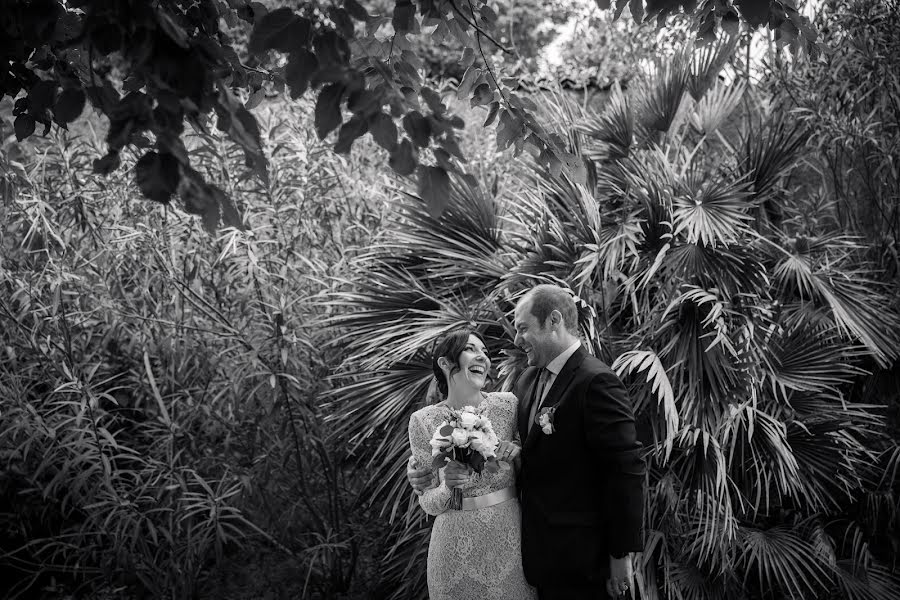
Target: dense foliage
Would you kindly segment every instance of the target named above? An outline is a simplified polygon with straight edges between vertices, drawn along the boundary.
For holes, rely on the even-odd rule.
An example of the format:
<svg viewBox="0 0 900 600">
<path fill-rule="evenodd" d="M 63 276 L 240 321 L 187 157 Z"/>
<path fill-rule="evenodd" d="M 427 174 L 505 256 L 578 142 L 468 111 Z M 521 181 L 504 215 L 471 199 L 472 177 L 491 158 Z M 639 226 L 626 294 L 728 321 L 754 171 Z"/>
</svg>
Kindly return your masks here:
<svg viewBox="0 0 900 600">
<path fill-rule="evenodd" d="M 473 321 L 487 336 L 496 362 L 495 386 L 507 386 L 523 363 L 510 341 L 510 311 L 520 291 L 538 280 L 566 283 L 582 298 L 584 339 L 623 375 L 634 396 L 650 464 L 646 545 L 638 573 L 645 598 L 894 599 L 898 588 L 900 429 L 896 104 L 896 1 L 827 1 L 815 23 L 830 51 L 813 60 L 783 52 L 773 37 L 761 78 L 750 79 L 749 51 L 723 34 L 735 21 L 718 18 L 719 41 L 694 52 L 681 35 L 647 44 L 655 28 L 601 14 L 560 47 L 585 65 L 579 85 L 598 72 L 628 79 L 627 90 L 599 76 L 592 82 L 610 91 L 599 111 L 579 93 L 540 91 L 500 79 L 500 89 L 518 96 L 582 176 L 538 154 L 512 161 L 513 131 L 480 127 L 487 110 L 521 114 L 498 93 L 487 67 L 525 73 L 485 36 L 525 52 L 497 3 L 497 27 L 476 32 L 460 13 L 423 27 L 422 3 L 373 2 L 354 24 L 345 77 L 374 59 L 358 47 L 370 35 L 393 48 L 381 71 L 365 71 L 363 92 L 394 80 L 419 59 L 480 69 L 478 86 L 421 78 L 419 92 L 378 106 L 410 147 L 424 122 L 430 133 L 413 154 L 421 165 L 435 168 L 447 135 L 431 135 L 438 101 L 456 140 L 468 176 L 449 168 L 444 197 L 390 174 L 397 162 L 375 135 L 355 137 L 353 154 L 333 153 L 341 129 L 365 112 L 346 92 L 317 110 L 329 82 L 313 76 L 306 94 L 290 99 L 297 54 L 278 50 L 308 19 L 312 57 L 343 33 L 340 3 L 132 2 L 12 2 L 0 15 L 0 50 L 9 61 L 0 113 L 17 112 L 14 124 L 0 122 L 0 577 L 10 597 L 421 598 L 428 525 L 403 477 L 408 415 L 432 397 L 424 349 L 445 328 Z M 772 1 L 765 16 L 752 1 L 734 3 L 740 15 L 790 34 L 790 4 Z M 454 20 L 469 41 L 434 54 L 426 34 Z M 412 18 L 423 34 L 392 35 L 394 7 L 418 9 Z M 31 121 L 67 124 L 18 143 Z M 323 137 L 321 118 L 339 106 L 340 127 Z M 687 23 L 697 29 L 706 9 L 731 4 L 703 2 Z M 492 103 L 471 106 L 480 84 L 487 84 Z"/>
<path fill-rule="evenodd" d="M 410 194 L 374 246 L 351 262 L 353 277 L 333 298 L 346 309 L 331 320 L 343 332 L 345 384 L 332 391 L 338 434 L 369 460 L 371 496 L 386 514 L 398 515 L 398 550 L 389 563 L 398 580 L 394 598 L 420 597 L 429 525 L 411 498 L 402 468 L 409 451 L 404 427 L 411 413 L 429 401 L 428 342 L 447 329 L 471 322 L 485 332 L 498 363 L 497 385 L 508 388 L 524 362 L 512 343 L 511 312 L 518 294 L 539 281 L 567 284 L 584 302 L 583 333 L 593 352 L 606 359 L 630 384 L 650 465 L 645 545 L 638 583 L 644 598 L 695 599 L 867 598 L 887 600 L 900 594 L 900 582 L 895 573 L 900 526 L 897 502 L 900 444 L 887 425 L 887 410 L 898 405 L 897 386 L 872 393 L 900 356 L 900 317 L 896 281 L 888 282 L 862 239 L 848 233 L 795 176 L 808 170 L 805 154 L 817 142 L 802 118 L 741 80 L 720 78 L 735 49 L 731 42 L 658 62 L 629 94 L 616 90 L 600 113 L 583 112 L 563 100 L 556 111 L 572 150 L 589 161 L 587 186 L 533 164 L 528 186 L 488 193 L 458 181 L 445 214 L 434 219 L 421 199 Z"/>
<path fill-rule="evenodd" d="M 247 167 L 265 186 L 268 175 L 258 123 L 248 108 L 258 102 L 266 87 L 289 91 L 293 99 L 314 93 L 316 130 L 320 140 L 337 129 L 334 151 L 347 154 L 355 141 L 367 133 L 390 154 L 389 166 L 400 176 L 415 176 L 419 193 L 439 215 L 449 188 L 449 172 L 464 175 L 465 156 L 459 150 L 456 132 L 464 123 L 448 112 L 437 91 L 421 78 L 422 57 L 414 51 L 410 39 L 427 29 L 432 41 L 454 38 L 464 49 L 458 61 L 466 70 L 457 92 L 474 106 L 491 107 L 485 126 L 497 121 L 498 145 L 520 152 L 527 146 L 538 162 L 556 173 L 565 168 L 576 180 L 584 179 L 580 163 L 533 115 L 537 107 L 495 68 L 485 48 L 513 52 L 494 37 L 498 12 L 484 0 L 396 0 L 389 11 L 377 15 L 355 0 L 325 6 L 315 2 L 299 2 L 298 11 L 283 6 L 270 12 L 263 3 L 246 0 L 68 0 L 15 0 L 6 3 L 0 18 L 0 97 L 17 99 L 13 110 L 17 139 L 31 136 L 39 123 L 47 133 L 53 121 L 64 127 L 82 114 L 86 99 L 110 120 L 105 154 L 93 163 L 95 172 L 107 175 L 119 168 L 124 147 L 141 148 L 134 175 L 144 197 L 167 204 L 177 192 L 188 212 L 200 215 L 207 228 L 242 225 L 231 199 L 195 169 L 181 138 L 186 123 L 199 132 L 209 133 L 214 112 L 217 127 L 243 148 Z M 617 15 L 628 5 L 636 20 L 664 17 L 683 8 L 694 14 L 701 39 L 715 39 L 717 29 L 734 32 L 741 18 L 752 27 L 769 26 L 784 43 L 812 46 L 816 34 L 791 0 L 704 0 L 703 4 L 665 0 L 620 0 L 615 7 Z M 272 50 L 284 58 L 276 64 L 248 65 L 221 26 L 238 27 L 242 21 L 252 25 L 248 48 L 254 63 Z M 254 94 L 245 106 L 235 94 L 238 89 Z"/>
<path fill-rule="evenodd" d="M 36 147 L 22 149 L 11 139 L 2 148 L 8 194 L 0 205 L 0 440 L 0 573 L 6 598 L 106 587 L 117 598 L 137 591 L 152 597 L 223 597 L 236 592 L 251 597 L 328 597 L 359 592 L 370 577 L 377 535 L 360 536 L 368 514 L 352 507 L 358 486 L 344 469 L 345 448 L 327 442 L 317 400 L 340 353 L 326 351 L 324 333 L 312 325 L 323 313 L 310 299 L 329 285 L 325 275 L 339 269 L 347 248 L 362 243 L 381 219 L 385 198 L 380 186 L 382 165 L 359 161 L 350 166 L 317 141 L 300 105 L 294 110 L 281 104 L 260 111 L 270 165 L 269 186 L 241 176 L 242 150 L 221 135 L 186 137 L 194 164 L 238 202 L 249 228 L 212 238 L 188 215 L 179 211 L 160 212 L 141 202 L 130 175 L 138 156 L 124 154 L 122 173 L 107 179 L 85 179 L 85 165 L 103 142 L 90 130 L 54 135 Z"/>
</svg>

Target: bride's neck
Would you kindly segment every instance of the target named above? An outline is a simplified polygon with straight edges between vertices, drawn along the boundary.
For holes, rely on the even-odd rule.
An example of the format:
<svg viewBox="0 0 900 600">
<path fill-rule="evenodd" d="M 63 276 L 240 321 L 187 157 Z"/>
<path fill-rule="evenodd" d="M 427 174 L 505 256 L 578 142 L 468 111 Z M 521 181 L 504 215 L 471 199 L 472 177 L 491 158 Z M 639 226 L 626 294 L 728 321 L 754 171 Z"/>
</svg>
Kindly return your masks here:
<svg viewBox="0 0 900 600">
<path fill-rule="evenodd" d="M 482 392 L 479 390 L 464 391 L 457 389 L 449 389 L 446 404 L 452 408 L 456 409 L 460 409 L 466 406 L 476 406 L 481 403 L 482 397 Z"/>
</svg>

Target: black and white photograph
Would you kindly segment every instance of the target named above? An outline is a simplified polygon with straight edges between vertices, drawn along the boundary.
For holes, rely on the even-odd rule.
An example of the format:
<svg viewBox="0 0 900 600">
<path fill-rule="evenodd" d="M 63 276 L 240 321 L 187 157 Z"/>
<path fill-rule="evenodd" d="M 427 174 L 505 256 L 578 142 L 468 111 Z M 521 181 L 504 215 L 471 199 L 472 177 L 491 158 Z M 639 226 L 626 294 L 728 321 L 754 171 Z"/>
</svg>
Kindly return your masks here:
<svg viewBox="0 0 900 600">
<path fill-rule="evenodd" d="M 900 600 L 900 0 L 0 0 L 0 600 Z"/>
</svg>

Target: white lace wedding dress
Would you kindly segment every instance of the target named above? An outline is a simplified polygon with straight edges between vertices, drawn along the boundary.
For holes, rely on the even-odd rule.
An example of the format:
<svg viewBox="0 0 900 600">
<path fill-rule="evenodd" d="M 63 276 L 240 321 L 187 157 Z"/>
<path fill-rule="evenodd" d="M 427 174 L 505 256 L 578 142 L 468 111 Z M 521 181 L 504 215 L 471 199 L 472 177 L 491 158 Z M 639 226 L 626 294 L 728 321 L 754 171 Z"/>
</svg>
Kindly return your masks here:
<svg viewBox="0 0 900 600">
<path fill-rule="evenodd" d="M 420 505 L 429 514 L 436 516 L 431 535 L 427 564 L 427 577 L 430 600 L 528 600 L 537 598 L 536 592 L 525 580 L 521 561 L 520 506 L 516 497 L 485 507 L 468 510 L 449 510 L 451 491 L 443 482 L 443 468 L 438 473 L 440 485 L 427 490 L 419 498 Z M 448 416 L 450 410 L 441 403 L 418 410 L 411 417 L 409 427 L 410 442 L 413 455 L 420 466 L 429 466 L 432 461 L 430 441 L 435 431 Z M 511 393 L 487 393 L 479 408 L 490 419 L 499 440 L 512 440 L 516 430 L 517 398 Z M 501 461 L 501 471 L 492 474 L 484 472 L 462 488 L 464 498 L 486 495 L 515 485 L 513 466 Z"/>
</svg>

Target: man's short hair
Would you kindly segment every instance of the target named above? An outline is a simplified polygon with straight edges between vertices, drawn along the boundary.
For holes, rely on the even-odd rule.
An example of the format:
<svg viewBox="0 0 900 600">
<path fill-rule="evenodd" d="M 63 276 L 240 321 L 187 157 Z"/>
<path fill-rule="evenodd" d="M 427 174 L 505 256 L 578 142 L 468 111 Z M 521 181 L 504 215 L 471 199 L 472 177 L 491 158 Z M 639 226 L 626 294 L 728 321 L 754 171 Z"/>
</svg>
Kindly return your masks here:
<svg viewBox="0 0 900 600">
<path fill-rule="evenodd" d="M 547 319 L 553 310 L 559 311 L 562 316 L 563 323 L 567 330 L 577 335 L 578 331 L 578 312 L 573 296 L 564 288 L 551 284 L 540 284 L 528 291 L 521 301 L 530 302 L 530 312 L 537 319 L 540 326 L 544 327 Z"/>
</svg>

